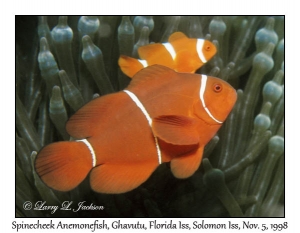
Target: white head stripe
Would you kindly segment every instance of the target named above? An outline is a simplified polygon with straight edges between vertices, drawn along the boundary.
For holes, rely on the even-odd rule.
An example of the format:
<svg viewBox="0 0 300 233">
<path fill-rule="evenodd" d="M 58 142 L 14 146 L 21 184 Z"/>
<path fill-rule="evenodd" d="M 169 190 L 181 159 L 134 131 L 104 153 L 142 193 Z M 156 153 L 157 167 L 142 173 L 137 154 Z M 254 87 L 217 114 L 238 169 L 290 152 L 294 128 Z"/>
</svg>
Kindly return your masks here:
<svg viewBox="0 0 300 233">
<path fill-rule="evenodd" d="M 202 103 L 203 108 L 204 108 L 207 113 L 212 119 L 218 123 L 223 123 L 223 122 L 218 120 L 211 114 L 209 110 L 206 106 L 204 99 L 204 93 L 206 88 L 207 76 L 205 75 L 201 75 L 202 79 L 201 78 L 200 94 L 200 99 Z"/>
<path fill-rule="evenodd" d="M 173 47 L 170 43 L 162 43 L 163 47 L 164 45 L 165 47 L 172 57 L 172 58 L 174 61 L 176 57 L 176 53 Z"/>
<path fill-rule="evenodd" d="M 207 61 L 203 53 L 203 51 L 202 51 L 205 40 L 203 39 L 197 39 L 197 43 L 196 47 L 199 58 L 203 63 L 206 63 Z"/>
<path fill-rule="evenodd" d="M 92 156 L 92 166 L 95 167 L 96 165 L 96 156 L 93 148 L 91 144 L 89 143 L 87 139 L 83 139 L 81 140 L 77 140 L 75 141 L 82 142 L 89 148 L 87 149 L 89 149 Z"/>
<path fill-rule="evenodd" d="M 128 94 L 133 101 L 140 109 L 145 116 L 148 122 L 150 127 L 155 140 L 155 143 L 157 151 L 158 159 L 158 163 L 160 164 L 162 163 L 162 159 L 160 147 L 159 146 L 157 137 L 153 134 L 152 127 L 152 120 L 150 116 L 143 105 L 139 100 L 135 94 L 127 90 L 124 90 L 124 92 Z"/>
<path fill-rule="evenodd" d="M 142 60 L 138 59 L 138 61 L 142 64 L 144 68 L 149 66 L 148 65 L 148 64 L 146 60 Z"/>
</svg>

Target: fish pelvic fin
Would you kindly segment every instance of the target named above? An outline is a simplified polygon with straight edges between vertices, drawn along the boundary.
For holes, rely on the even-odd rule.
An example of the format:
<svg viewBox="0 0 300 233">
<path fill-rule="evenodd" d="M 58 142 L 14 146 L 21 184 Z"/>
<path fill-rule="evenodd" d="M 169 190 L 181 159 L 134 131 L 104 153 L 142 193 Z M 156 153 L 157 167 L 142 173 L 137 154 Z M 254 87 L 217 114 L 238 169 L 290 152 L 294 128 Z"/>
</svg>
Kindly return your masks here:
<svg viewBox="0 0 300 233">
<path fill-rule="evenodd" d="M 175 177 L 180 179 L 187 178 L 193 175 L 195 172 L 199 167 L 202 159 L 204 147 L 199 147 L 195 152 L 195 150 L 183 156 L 177 157 L 171 160 L 171 170 L 173 174 Z"/>
<path fill-rule="evenodd" d="M 91 154 L 88 148 L 84 143 L 80 142 L 73 141 L 71 142 L 59 142 L 48 145 L 41 150 L 37 156 L 35 162 L 35 168 L 37 173 L 40 177 L 43 182 L 49 187 L 59 191 L 68 191 L 73 189 L 79 185 L 85 178 L 93 167 L 93 163 L 92 159 Z"/>
<path fill-rule="evenodd" d="M 146 161 L 144 162 L 140 162 L 128 164 L 121 163 L 117 164 L 103 164 L 94 168 L 91 172 L 90 177 L 90 183 L 92 188 L 95 192 L 111 194 L 115 194 L 124 193 L 132 190 L 136 188 L 146 181 L 154 171 L 158 165 L 157 161 Z"/>
</svg>

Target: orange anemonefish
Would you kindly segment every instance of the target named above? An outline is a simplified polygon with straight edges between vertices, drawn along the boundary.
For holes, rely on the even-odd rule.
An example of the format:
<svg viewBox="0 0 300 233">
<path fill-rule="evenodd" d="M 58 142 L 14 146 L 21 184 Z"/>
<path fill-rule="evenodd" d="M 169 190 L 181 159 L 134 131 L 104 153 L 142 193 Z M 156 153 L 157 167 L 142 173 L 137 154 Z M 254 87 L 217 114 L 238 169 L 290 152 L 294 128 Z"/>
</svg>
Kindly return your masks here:
<svg viewBox="0 0 300 233">
<path fill-rule="evenodd" d="M 156 64 L 163 65 L 172 69 L 178 72 L 182 72 L 193 73 L 214 56 L 216 52 L 216 48 L 214 44 L 207 40 L 201 39 L 188 38 L 186 35 L 181 32 L 175 32 L 170 36 L 168 40 L 170 42 L 159 44 L 161 43 L 150 44 L 145 46 L 141 46 L 138 50 L 138 54 L 141 59 L 137 59 L 127 56 L 121 55 L 118 62 L 121 69 L 126 75 L 132 78 L 138 71 L 148 66 Z"/>
<path fill-rule="evenodd" d="M 102 193 L 121 193 L 129 191 L 137 187 L 147 180 L 157 167 L 162 163 L 170 161 L 171 172 L 178 178 L 186 178 L 192 175 L 198 168 L 201 162 L 204 147 L 216 133 L 233 107 L 237 98 L 236 91 L 227 83 L 220 79 L 198 74 L 178 73 L 164 66 L 154 65 L 142 70 L 135 75 L 127 88 L 123 91 L 94 99 L 80 109 L 71 117 L 66 126 L 67 132 L 78 140 L 72 141 L 57 142 L 46 146 L 39 153 L 35 161 L 35 169 L 42 180 L 51 188 L 62 191 L 68 191 L 79 185 L 90 172 L 90 182 L 92 190 Z"/>
</svg>

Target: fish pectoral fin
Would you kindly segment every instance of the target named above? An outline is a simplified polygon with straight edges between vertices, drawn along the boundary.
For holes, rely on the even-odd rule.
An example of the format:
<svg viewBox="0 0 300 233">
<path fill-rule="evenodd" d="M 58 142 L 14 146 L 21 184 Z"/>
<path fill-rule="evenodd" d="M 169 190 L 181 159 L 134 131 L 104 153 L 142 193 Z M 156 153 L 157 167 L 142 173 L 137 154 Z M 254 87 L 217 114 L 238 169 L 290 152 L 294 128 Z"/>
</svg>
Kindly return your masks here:
<svg viewBox="0 0 300 233">
<path fill-rule="evenodd" d="M 175 61 L 176 71 L 179 72 L 181 72 L 194 73 L 199 67 L 203 65 L 194 59 L 190 51 L 184 50 L 179 52 L 178 51 Z"/>
<path fill-rule="evenodd" d="M 97 192 L 102 193 L 116 194 L 130 191 L 136 188 L 146 181 L 150 176 L 154 172 L 158 165 L 157 161 L 153 162 L 149 162 L 145 161 L 145 162 L 128 163 L 110 164 L 104 164 L 94 168 L 91 172 L 90 177 L 90 181 L 92 189 Z"/>
<path fill-rule="evenodd" d="M 193 151 L 183 156 L 177 157 L 171 160 L 171 170 L 173 174 L 176 178 L 187 178 L 193 175 L 197 169 L 198 169 L 201 162 L 203 153 L 204 147 L 200 147 L 195 151 L 197 152 Z"/>
<path fill-rule="evenodd" d="M 175 145 L 195 145 L 199 143 L 199 136 L 197 130 L 197 122 L 193 118 L 180 115 L 163 115 L 154 118 L 152 123 L 152 127 L 154 135 L 167 143 Z"/>
</svg>

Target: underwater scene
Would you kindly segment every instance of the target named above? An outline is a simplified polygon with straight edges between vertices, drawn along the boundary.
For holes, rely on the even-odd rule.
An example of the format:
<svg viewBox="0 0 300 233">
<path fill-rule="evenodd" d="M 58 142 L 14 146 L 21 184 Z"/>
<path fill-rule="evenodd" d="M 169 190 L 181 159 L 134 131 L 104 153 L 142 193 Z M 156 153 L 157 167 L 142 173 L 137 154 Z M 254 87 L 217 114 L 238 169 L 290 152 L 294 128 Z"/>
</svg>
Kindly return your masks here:
<svg viewBox="0 0 300 233">
<path fill-rule="evenodd" d="M 15 211 L 16 217 L 101 217 L 105 218 L 152 217 L 284 217 L 285 192 L 284 125 L 284 16 L 16 16 L 16 149 L 15 170 L 16 174 Z"/>
</svg>

